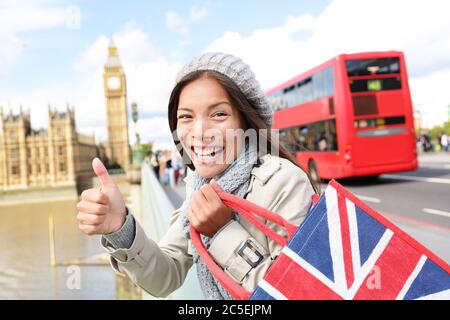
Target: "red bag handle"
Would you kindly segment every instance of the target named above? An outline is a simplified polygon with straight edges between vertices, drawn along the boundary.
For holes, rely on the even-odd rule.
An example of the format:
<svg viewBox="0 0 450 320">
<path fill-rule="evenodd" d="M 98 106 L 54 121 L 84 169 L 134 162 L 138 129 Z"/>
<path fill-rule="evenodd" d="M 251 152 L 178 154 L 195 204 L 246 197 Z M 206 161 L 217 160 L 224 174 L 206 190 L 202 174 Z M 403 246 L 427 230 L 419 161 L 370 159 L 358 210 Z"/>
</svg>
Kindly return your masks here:
<svg viewBox="0 0 450 320">
<path fill-rule="evenodd" d="M 297 226 L 289 223 L 282 217 L 268 210 L 239 197 L 222 191 L 218 185 L 211 184 L 214 189 L 224 204 L 240 214 L 268 237 L 281 246 L 284 247 L 297 229 Z M 251 293 L 245 290 L 228 276 L 215 262 L 207 251 L 199 233 L 191 225 L 190 230 L 191 240 L 200 257 L 211 272 L 233 298 L 237 300 L 246 300 L 250 297 Z M 275 232 L 255 217 L 256 215 L 264 218 L 285 228 L 288 234 L 288 240 Z"/>
<path fill-rule="evenodd" d="M 218 185 L 213 183 L 212 186 L 215 191 L 224 204 L 240 214 L 268 237 L 281 246 L 284 247 L 296 231 L 298 227 L 290 223 L 281 216 L 238 196 L 224 192 Z M 289 238 L 287 239 L 275 232 L 255 217 L 255 216 L 259 216 L 274 223 L 283 227 L 287 232 Z"/>
</svg>

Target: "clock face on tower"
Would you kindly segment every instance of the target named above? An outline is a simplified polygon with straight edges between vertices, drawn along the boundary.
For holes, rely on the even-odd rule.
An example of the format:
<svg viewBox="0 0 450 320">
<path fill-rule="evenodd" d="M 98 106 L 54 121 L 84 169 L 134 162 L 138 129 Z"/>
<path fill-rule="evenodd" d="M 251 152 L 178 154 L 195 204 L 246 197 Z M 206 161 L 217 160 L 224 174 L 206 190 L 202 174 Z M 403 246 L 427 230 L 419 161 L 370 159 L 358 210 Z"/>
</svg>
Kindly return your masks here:
<svg viewBox="0 0 450 320">
<path fill-rule="evenodd" d="M 110 76 L 107 81 L 107 85 L 110 90 L 116 90 L 120 88 L 120 81 L 119 77 L 115 76 Z"/>
</svg>

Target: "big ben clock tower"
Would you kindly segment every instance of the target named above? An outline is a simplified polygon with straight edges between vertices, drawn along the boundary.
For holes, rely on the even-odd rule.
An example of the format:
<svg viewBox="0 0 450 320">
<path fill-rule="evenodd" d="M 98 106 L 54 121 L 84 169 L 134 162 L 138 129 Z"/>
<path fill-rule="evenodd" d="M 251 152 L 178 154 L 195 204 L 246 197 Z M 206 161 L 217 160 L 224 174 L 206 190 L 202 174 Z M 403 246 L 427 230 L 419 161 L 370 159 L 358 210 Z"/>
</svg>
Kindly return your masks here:
<svg viewBox="0 0 450 320">
<path fill-rule="evenodd" d="M 123 169 L 127 170 L 130 163 L 130 150 L 128 134 L 127 90 L 126 87 L 126 79 L 118 54 L 117 48 L 111 38 L 108 48 L 108 58 L 104 66 L 104 89 L 106 101 L 107 122 L 108 130 L 108 142 L 106 150 L 107 156 L 110 164 L 118 163 Z"/>
</svg>

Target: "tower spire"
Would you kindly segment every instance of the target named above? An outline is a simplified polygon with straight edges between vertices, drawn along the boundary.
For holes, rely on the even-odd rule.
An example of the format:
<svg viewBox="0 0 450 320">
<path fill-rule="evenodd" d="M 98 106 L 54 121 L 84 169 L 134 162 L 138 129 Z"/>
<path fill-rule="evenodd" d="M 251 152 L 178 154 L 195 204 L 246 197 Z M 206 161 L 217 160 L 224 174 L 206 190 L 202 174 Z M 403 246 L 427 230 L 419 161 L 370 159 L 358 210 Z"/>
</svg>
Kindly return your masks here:
<svg viewBox="0 0 450 320">
<path fill-rule="evenodd" d="M 119 68 L 121 67 L 121 63 L 119 58 L 118 51 L 117 47 L 113 39 L 113 37 L 111 37 L 109 41 L 108 48 L 108 57 L 106 62 L 105 65 L 106 68 Z"/>
<path fill-rule="evenodd" d="M 108 55 L 109 57 L 113 57 L 118 56 L 118 52 L 117 47 L 112 36 L 111 37 L 109 41 L 108 48 Z"/>
<path fill-rule="evenodd" d="M 104 87 L 106 99 L 106 105 L 108 129 L 108 146 L 106 150 L 107 158 L 110 163 L 116 163 L 126 170 L 127 170 L 130 163 L 130 150 L 128 134 L 128 116 L 126 96 L 126 84 L 124 71 L 119 58 L 116 44 L 111 36 L 108 48 L 108 55 L 104 70 Z"/>
</svg>

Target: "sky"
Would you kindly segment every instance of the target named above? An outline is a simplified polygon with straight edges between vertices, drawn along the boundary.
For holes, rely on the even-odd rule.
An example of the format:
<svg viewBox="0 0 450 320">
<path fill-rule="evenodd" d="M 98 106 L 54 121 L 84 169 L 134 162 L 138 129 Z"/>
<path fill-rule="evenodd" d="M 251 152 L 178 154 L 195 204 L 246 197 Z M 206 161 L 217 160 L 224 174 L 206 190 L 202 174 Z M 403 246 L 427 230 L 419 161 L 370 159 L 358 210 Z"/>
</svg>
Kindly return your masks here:
<svg viewBox="0 0 450 320">
<path fill-rule="evenodd" d="M 128 104 L 134 101 L 138 104 L 140 117 L 137 128 L 143 141 L 153 141 L 159 147 L 169 147 L 171 142 L 167 119 L 167 101 L 178 71 L 195 56 L 207 51 L 223 51 L 239 56 L 251 66 L 262 86 L 266 90 L 341 53 L 369 51 L 399 50 L 405 53 L 414 108 L 420 112 L 423 126 L 428 127 L 439 124 L 448 119 L 450 72 L 450 1 L 444 0 L 376 0 L 245 1 L 223 0 L 190 1 L 172 0 L 165 1 L 47 0 L 0 0 L 0 104 L 6 112 L 18 112 L 20 106 L 31 111 L 32 128 L 38 129 L 48 127 L 48 104 L 62 112 L 68 103 L 75 108 L 77 131 L 87 134 L 94 134 L 99 141 L 106 141 L 106 114 L 102 80 L 103 66 L 106 59 L 108 39 L 113 36 L 127 76 Z M 134 143 L 134 126 L 130 124 L 130 141 Z"/>
</svg>

